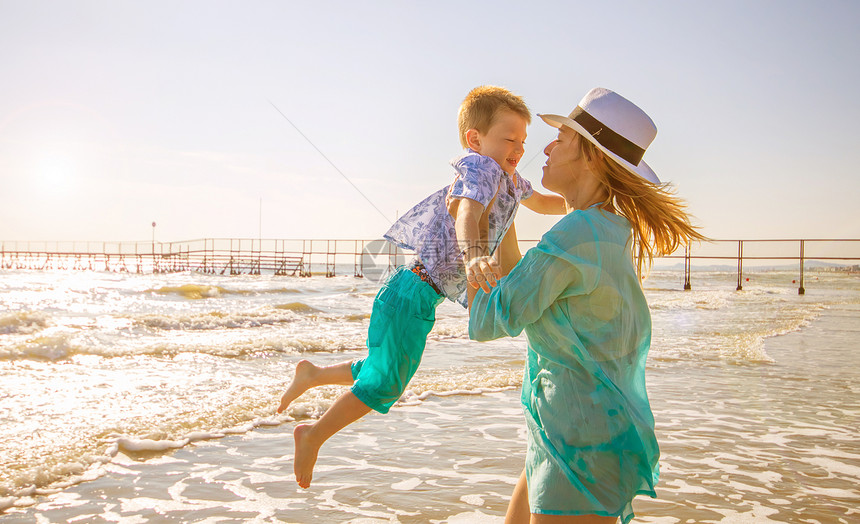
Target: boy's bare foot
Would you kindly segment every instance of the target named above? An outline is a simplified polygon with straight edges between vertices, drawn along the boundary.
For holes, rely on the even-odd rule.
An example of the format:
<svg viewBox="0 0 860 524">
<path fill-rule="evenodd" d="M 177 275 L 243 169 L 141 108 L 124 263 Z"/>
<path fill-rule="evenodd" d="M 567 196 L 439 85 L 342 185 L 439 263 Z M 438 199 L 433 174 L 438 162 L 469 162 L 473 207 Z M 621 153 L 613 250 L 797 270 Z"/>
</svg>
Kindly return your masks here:
<svg viewBox="0 0 860 524">
<path fill-rule="evenodd" d="M 296 367 L 294 378 L 283 395 L 279 406 L 276 413 L 281 413 L 297 398 L 306 391 L 315 386 L 314 381 L 319 372 L 319 368 L 309 361 L 305 360 L 301 360 Z"/>
<path fill-rule="evenodd" d="M 294 463 L 294 471 L 297 483 L 302 488 L 307 489 L 310 485 L 320 446 L 316 444 L 309 433 L 314 427 L 308 424 L 304 424 L 296 427 L 294 431 L 295 450 Z"/>
</svg>

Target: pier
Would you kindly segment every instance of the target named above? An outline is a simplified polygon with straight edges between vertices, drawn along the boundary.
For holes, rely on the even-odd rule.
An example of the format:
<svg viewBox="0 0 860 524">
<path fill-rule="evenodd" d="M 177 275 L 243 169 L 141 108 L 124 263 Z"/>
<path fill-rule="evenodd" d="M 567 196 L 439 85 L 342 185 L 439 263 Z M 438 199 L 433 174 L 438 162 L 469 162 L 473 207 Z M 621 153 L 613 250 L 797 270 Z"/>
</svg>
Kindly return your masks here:
<svg viewBox="0 0 860 524">
<path fill-rule="evenodd" d="M 208 238 L 173 242 L 138 241 L 124 242 L 62 241 L 0 241 L 0 269 L 33 270 L 93 270 L 119 272 L 146 273 L 198 272 L 207 274 L 238 275 L 248 274 L 253 275 L 268 274 L 307 277 L 320 274 L 330 277 L 336 276 L 337 268 L 349 261 L 355 276 L 363 277 L 366 271 L 377 269 L 382 265 L 394 267 L 405 260 L 406 253 L 385 241 L 377 240 L 248 239 Z"/>
<path fill-rule="evenodd" d="M 0 270 L 78 270 L 149 273 L 194 272 L 225 275 L 264 274 L 304 277 L 315 275 L 335 276 L 349 267 L 354 277 L 378 276 L 405 262 L 410 254 L 383 240 L 329 239 L 251 239 L 205 238 L 178 242 L 0 241 Z M 693 286 L 694 267 L 716 267 L 715 271 L 736 272 L 738 292 L 742 290 L 750 267 L 760 267 L 764 264 L 793 264 L 799 275 L 794 281 L 800 294 L 805 294 L 806 265 L 811 261 L 860 270 L 860 239 L 746 239 L 742 240 L 714 240 L 695 245 L 675 254 L 655 260 L 658 268 L 675 259 L 683 266 L 683 289 L 690 290 Z M 536 244 L 537 240 L 519 240 L 522 253 Z"/>
</svg>

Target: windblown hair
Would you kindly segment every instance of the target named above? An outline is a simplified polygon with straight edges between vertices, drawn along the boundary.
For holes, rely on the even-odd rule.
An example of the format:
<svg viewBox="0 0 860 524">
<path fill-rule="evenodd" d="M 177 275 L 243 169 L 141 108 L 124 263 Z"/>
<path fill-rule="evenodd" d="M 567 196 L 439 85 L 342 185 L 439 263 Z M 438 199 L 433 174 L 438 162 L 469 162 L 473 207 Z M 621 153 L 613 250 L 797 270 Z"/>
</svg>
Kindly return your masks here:
<svg viewBox="0 0 860 524">
<path fill-rule="evenodd" d="M 676 196 L 674 187 L 668 183 L 657 185 L 651 183 L 625 169 L 607 155 L 597 153 L 601 151 L 587 139 L 579 138 L 581 152 L 585 155 L 608 195 L 605 202 L 600 207 L 624 216 L 632 225 L 634 266 L 640 279 L 647 274 L 654 258 L 671 254 L 683 245 L 688 245 L 693 241 L 709 240 L 697 230 L 697 226 L 692 225 L 686 211 L 686 203 L 680 198 Z"/>
<path fill-rule="evenodd" d="M 482 133 L 486 133 L 493 123 L 499 111 L 508 110 L 520 115 L 529 125 L 531 121 L 531 113 L 521 97 L 504 88 L 495 86 L 479 86 L 470 91 L 461 104 L 458 114 L 459 139 L 462 146 L 467 149 L 466 133 L 471 129 L 476 129 Z"/>
</svg>

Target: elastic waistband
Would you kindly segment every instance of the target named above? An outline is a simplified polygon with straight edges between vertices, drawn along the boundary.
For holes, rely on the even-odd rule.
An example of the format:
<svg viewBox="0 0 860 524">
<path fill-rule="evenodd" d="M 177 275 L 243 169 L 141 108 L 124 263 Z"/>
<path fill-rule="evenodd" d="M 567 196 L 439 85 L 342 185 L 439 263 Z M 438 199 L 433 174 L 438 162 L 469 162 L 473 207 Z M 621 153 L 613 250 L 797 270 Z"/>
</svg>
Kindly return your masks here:
<svg viewBox="0 0 860 524">
<path fill-rule="evenodd" d="M 416 274 L 422 281 L 426 283 L 439 295 L 443 297 L 445 296 L 444 294 L 432 280 L 424 265 L 417 258 L 406 267 L 412 272 Z"/>
</svg>

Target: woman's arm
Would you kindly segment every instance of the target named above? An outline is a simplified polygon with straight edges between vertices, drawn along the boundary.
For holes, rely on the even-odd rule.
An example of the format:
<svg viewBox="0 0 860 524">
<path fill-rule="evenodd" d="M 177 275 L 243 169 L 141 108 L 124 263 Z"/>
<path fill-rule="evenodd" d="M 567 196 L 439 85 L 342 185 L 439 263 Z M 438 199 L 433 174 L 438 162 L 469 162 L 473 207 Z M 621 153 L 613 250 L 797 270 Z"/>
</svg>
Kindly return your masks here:
<svg viewBox="0 0 860 524">
<path fill-rule="evenodd" d="M 551 230 L 537 246 L 526 253 L 521 262 L 488 293 L 478 291 L 471 304 L 469 330 L 470 338 L 477 340 L 490 340 L 506 336 L 518 336 L 527 325 L 538 320 L 545 310 L 560 298 L 590 293 L 596 287 L 601 270 L 588 258 L 578 256 L 577 249 L 566 250 L 554 240 L 557 236 Z"/>
<path fill-rule="evenodd" d="M 530 197 L 522 200 L 522 204 L 533 211 L 540 214 L 555 215 L 562 215 L 567 213 L 568 211 L 564 198 L 559 195 L 550 195 L 544 194 L 534 191 Z"/>
</svg>

